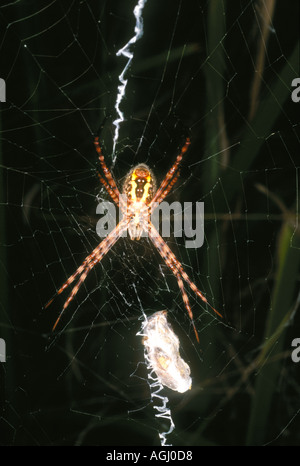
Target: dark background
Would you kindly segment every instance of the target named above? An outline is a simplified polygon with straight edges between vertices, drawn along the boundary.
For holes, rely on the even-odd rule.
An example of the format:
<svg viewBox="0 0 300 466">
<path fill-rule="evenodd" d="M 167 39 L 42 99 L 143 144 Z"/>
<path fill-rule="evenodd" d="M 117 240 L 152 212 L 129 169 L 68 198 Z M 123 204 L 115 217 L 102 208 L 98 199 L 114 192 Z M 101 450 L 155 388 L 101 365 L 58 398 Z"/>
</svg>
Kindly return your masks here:
<svg viewBox="0 0 300 466">
<path fill-rule="evenodd" d="M 93 270 L 54 333 L 50 332 L 66 296 L 61 296 L 45 311 L 45 304 L 99 242 L 95 232 L 97 195 L 105 199 L 96 175 L 97 158 L 93 145 L 94 134 L 100 135 L 108 166 L 113 162 L 111 158 L 118 76 L 127 60 L 115 54 L 134 35 L 133 1 L 67 1 L 54 2 L 23 1 L 0 8 L 0 77 L 6 80 L 7 102 L 0 103 L 1 237 L 1 318 L 0 337 L 6 340 L 7 361 L 1 365 L 1 445 L 159 445 L 158 432 L 168 428 L 168 424 L 155 418 L 140 339 L 135 334 L 140 330 L 142 310 L 147 314 L 167 308 L 172 325 L 179 336 L 184 358 L 192 368 L 193 390 L 183 395 L 166 391 L 176 428 L 170 439 L 174 445 L 299 445 L 299 367 L 291 359 L 291 341 L 299 335 L 299 228 L 298 224 L 299 166 L 299 105 L 291 101 L 291 80 L 299 76 L 299 2 L 276 2 L 272 20 L 269 8 L 273 3 L 246 1 L 148 1 L 144 8 L 144 34 L 135 47 L 125 98 L 121 106 L 126 118 L 121 128 L 113 172 L 120 181 L 135 163 L 146 162 L 160 181 L 172 163 L 187 133 L 193 142 L 182 167 L 181 179 L 169 200 L 205 201 L 205 244 L 200 250 L 186 250 L 181 238 L 168 241 L 190 276 L 224 317 L 218 320 L 188 290 L 201 343 L 197 345 L 175 281 L 147 240 L 135 245 L 122 238 L 106 258 Z"/>
</svg>

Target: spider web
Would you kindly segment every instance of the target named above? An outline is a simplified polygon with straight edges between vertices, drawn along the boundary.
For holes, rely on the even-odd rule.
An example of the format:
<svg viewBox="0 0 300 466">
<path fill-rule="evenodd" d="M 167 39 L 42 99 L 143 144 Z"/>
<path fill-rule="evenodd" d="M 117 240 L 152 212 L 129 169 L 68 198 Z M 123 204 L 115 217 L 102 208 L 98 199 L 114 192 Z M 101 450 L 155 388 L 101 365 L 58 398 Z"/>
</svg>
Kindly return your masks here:
<svg viewBox="0 0 300 466">
<path fill-rule="evenodd" d="M 191 368 L 192 389 L 183 395 L 166 389 L 175 427 L 171 438 L 173 445 L 299 445 L 299 387 L 296 381 L 299 368 L 291 357 L 291 341 L 299 336 L 299 227 L 298 223 L 299 149 L 299 103 L 292 101 L 292 80 L 299 76 L 299 2 L 248 1 L 147 1 L 142 12 L 144 33 L 131 49 L 133 58 L 125 76 L 129 80 L 120 107 L 124 115 L 114 150 L 114 125 L 119 78 L 126 65 L 126 57 L 116 55 L 134 34 L 135 20 L 133 13 L 136 1 L 67 1 L 11 2 L 1 6 L 0 75 L 6 86 L 6 102 L 0 102 L 1 234 L 1 337 L 6 345 L 6 361 L 1 363 L 2 445 L 159 445 L 159 433 L 169 426 L 155 416 L 141 338 L 137 335 L 141 328 L 143 316 L 167 309 L 168 318 L 180 340 L 182 356 Z M 123 237 L 91 272 L 63 316 L 55 333 L 50 332 L 70 290 L 63 292 L 46 311 L 45 305 L 100 241 L 96 233 L 96 204 L 108 199 L 96 176 L 97 156 L 93 146 L 94 135 L 99 135 L 107 164 L 111 167 L 120 188 L 131 166 L 146 162 L 160 182 L 174 161 L 188 133 L 192 142 L 184 161 L 180 178 L 167 201 L 205 202 L 205 242 L 200 249 L 185 248 L 184 237 L 170 236 L 166 241 L 190 277 L 224 318 L 220 319 L 186 286 L 200 340 L 198 345 L 175 278 L 163 262 L 154 247 L 145 237 L 137 243 Z"/>
</svg>

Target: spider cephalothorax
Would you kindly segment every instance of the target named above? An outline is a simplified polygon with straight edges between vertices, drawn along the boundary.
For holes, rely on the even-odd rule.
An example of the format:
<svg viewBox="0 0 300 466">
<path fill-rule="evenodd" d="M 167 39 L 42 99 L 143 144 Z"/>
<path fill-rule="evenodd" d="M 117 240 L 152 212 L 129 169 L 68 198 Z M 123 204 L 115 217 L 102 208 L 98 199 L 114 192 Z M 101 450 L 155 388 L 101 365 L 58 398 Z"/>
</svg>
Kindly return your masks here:
<svg viewBox="0 0 300 466">
<path fill-rule="evenodd" d="M 183 279 L 203 302 L 207 303 L 217 314 L 221 316 L 208 302 L 206 298 L 193 282 L 188 277 L 181 264 L 155 228 L 151 221 L 151 215 L 153 211 L 163 200 L 171 190 L 178 179 L 180 162 L 190 143 L 190 139 L 188 137 L 178 156 L 157 190 L 155 184 L 154 178 L 149 168 L 143 164 L 134 167 L 127 176 L 123 188 L 123 194 L 121 194 L 113 177 L 105 162 L 100 146 L 98 137 L 95 137 L 95 146 L 103 174 L 98 173 L 99 179 L 116 205 L 121 209 L 121 221 L 91 253 L 68 279 L 56 293 L 61 294 L 77 277 L 79 279 L 64 304 L 63 308 L 53 328 L 55 328 L 63 312 L 75 296 L 91 269 L 96 265 L 123 234 L 127 230 L 131 239 L 139 239 L 142 235 L 148 236 L 177 280 L 187 312 L 192 322 L 195 334 L 199 342 L 198 334 L 193 321 L 193 315 L 187 294 L 184 288 Z M 52 298 L 45 307 L 48 307 L 53 300 Z"/>
</svg>

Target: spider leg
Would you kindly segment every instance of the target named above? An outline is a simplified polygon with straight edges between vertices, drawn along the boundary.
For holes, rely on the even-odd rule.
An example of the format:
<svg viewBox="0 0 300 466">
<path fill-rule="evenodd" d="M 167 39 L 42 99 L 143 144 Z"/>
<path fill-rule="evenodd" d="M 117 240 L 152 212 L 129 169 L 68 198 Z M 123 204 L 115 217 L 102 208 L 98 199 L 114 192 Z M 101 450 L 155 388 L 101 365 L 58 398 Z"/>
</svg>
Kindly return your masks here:
<svg viewBox="0 0 300 466">
<path fill-rule="evenodd" d="M 190 144 L 190 138 L 188 137 L 184 145 L 181 150 L 180 154 L 177 156 L 176 160 L 170 169 L 167 173 L 159 188 L 156 192 L 151 202 L 151 204 L 157 203 L 159 198 L 160 199 L 159 203 L 171 189 L 177 180 L 179 175 L 179 173 L 178 168 L 181 161 Z M 167 193 L 164 196 L 164 191 L 166 188 Z M 170 188 L 169 187 L 170 181 L 172 184 Z"/>
<path fill-rule="evenodd" d="M 67 281 L 66 281 L 56 293 L 54 297 L 49 300 L 45 306 L 45 309 L 49 307 L 54 300 L 56 296 L 57 296 L 63 292 L 75 279 L 77 276 L 83 272 L 85 268 L 85 264 L 87 260 L 90 256 L 88 256 L 88 257 L 83 263 L 81 266 L 79 266 L 75 273 L 69 277 Z"/>
<path fill-rule="evenodd" d="M 179 272 L 174 269 L 172 269 L 172 271 L 176 278 L 178 283 L 178 285 L 182 294 L 182 297 L 186 308 L 192 323 L 195 335 L 198 342 L 199 344 L 199 338 L 198 333 L 195 326 L 194 321 L 193 314 L 190 305 L 188 297 L 186 291 L 185 291 L 183 282 L 180 276 Z"/>
<path fill-rule="evenodd" d="M 104 186 L 107 191 L 113 200 L 118 206 L 119 204 L 119 197 L 120 195 L 119 190 L 112 175 L 105 162 L 104 156 L 103 156 L 101 148 L 99 141 L 99 137 L 95 137 L 94 142 L 95 148 L 98 154 L 99 159 L 102 170 L 106 179 L 104 179 L 99 173 L 98 176 L 100 181 Z"/>
<path fill-rule="evenodd" d="M 183 300 L 185 304 L 186 308 L 191 319 L 193 322 L 193 315 L 189 303 L 188 298 L 184 289 L 183 284 L 181 277 L 187 282 L 190 287 L 201 299 L 204 302 L 217 314 L 221 317 L 223 316 L 214 308 L 209 304 L 206 298 L 203 294 L 197 287 L 190 279 L 180 263 L 176 258 L 174 254 L 157 231 L 154 226 L 150 222 L 149 229 L 149 236 L 153 243 L 155 245 L 166 264 L 175 276 L 178 282 L 179 287 L 182 293 Z"/>
<path fill-rule="evenodd" d="M 82 274 L 90 262 L 94 259 L 95 255 L 97 255 L 99 250 L 103 250 L 105 241 L 107 238 L 104 239 L 92 252 L 83 262 L 78 268 L 73 275 L 70 276 L 67 280 L 56 293 L 54 297 L 49 300 L 45 306 L 45 309 L 49 307 L 55 298 L 57 296 L 61 294 L 75 279 L 78 275 Z"/>
<path fill-rule="evenodd" d="M 171 190 L 177 181 L 179 177 L 180 173 L 179 169 L 176 174 L 173 179 L 172 179 L 168 185 L 161 194 L 155 201 L 155 205 L 151 202 L 152 211 L 159 205 L 168 194 Z"/>
<path fill-rule="evenodd" d="M 63 313 L 73 299 L 77 293 L 80 287 L 86 278 L 88 273 L 95 265 L 101 261 L 104 256 L 111 248 L 117 241 L 120 237 L 122 233 L 127 227 L 127 221 L 121 221 L 112 231 L 93 251 L 84 261 L 81 266 L 79 266 L 75 273 L 71 276 L 69 278 L 58 291 L 56 294 L 57 295 L 61 293 L 73 282 L 78 275 L 80 275 L 77 283 L 63 305 L 63 308 L 53 327 L 53 331 L 55 329 Z M 47 308 L 52 302 L 54 298 L 52 298 L 45 307 Z"/>
<path fill-rule="evenodd" d="M 100 173 L 98 173 L 98 177 L 100 181 L 103 185 L 110 196 L 117 206 L 119 206 L 119 198 L 115 191 L 113 190 L 106 180 L 102 177 Z"/>
</svg>

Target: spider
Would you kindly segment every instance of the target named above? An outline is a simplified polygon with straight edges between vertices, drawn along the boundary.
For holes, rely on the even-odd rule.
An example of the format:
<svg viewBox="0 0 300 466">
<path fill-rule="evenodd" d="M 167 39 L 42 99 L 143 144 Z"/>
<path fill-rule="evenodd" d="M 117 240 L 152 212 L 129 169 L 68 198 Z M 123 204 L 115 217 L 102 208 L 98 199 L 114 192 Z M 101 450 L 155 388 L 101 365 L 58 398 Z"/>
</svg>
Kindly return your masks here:
<svg viewBox="0 0 300 466">
<path fill-rule="evenodd" d="M 199 343 L 199 337 L 194 322 L 192 310 L 184 286 L 183 279 L 194 292 L 204 302 L 217 314 L 222 317 L 220 313 L 209 304 L 205 296 L 190 279 L 179 261 L 151 222 L 151 214 L 169 193 L 178 179 L 182 159 L 190 144 L 190 138 L 187 137 L 178 156 L 156 191 L 154 176 L 146 164 L 139 164 L 130 171 L 124 182 L 122 196 L 113 177 L 105 162 L 98 137 L 95 137 L 94 142 L 102 171 L 98 173 L 99 180 L 116 205 L 121 209 L 123 215 L 119 223 L 85 259 L 77 269 L 57 291 L 55 296 L 59 295 L 77 279 L 77 281 L 65 303 L 53 327 L 55 329 L 63 313 L 75 296 L 89 273 L 102 259 L 127 229 L 131 240 L 139 240 L 142 233 L 146 233 L 177 280 L 182 296 L 185 307 L 191 320 L 196 338 Z M 54 297 L 45 305 L 46 309 L 53 301 Z"/>
</svg>

